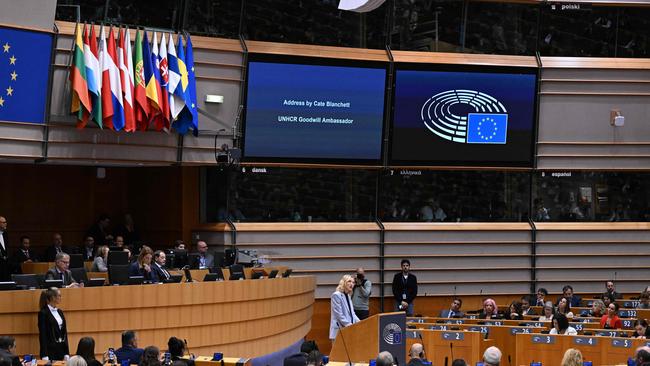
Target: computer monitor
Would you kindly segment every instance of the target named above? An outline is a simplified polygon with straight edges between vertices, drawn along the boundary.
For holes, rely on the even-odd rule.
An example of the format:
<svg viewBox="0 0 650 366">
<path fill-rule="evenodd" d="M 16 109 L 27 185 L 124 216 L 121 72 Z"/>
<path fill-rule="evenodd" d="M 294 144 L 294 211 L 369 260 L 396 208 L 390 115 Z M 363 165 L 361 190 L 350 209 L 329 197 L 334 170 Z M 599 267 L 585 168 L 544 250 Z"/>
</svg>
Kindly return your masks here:
<svg viewBox="0 0 650 366">
<path fill-rule="evenodd" d="M 275 278 L 277 275 L 279 271 L 276 269 L 274 269 L 269 273 L 268 278 Z"/>
<path fill-rule="evenodd" d="M 236 263 L 236 250 L 232 249 L 226 249 L 224 252 L 224 260 L 223 267 L 227 267 Z"/>
<path fill-rule="evenodd" d="M 108 270 L 109 278 L 109 283 L 112 285 L 127 285 L 129 282 L 129 264 L 121 265 L 114 264 L 109 266 Z M 110 251 L 109 254 L 110 257 Z"/>
<path fill-rule="evenodd" d="M 82 282 L 85 284 L 88 280 L 87 273 L 85 269 L 86 268 L 74 268 L 70 269 L 73 278 L 78 282 Z"/>
<path fill-rule="evenodd" d="M 84 267 L 83 254 L 69 254 L 70 258 L 69 269 L 85 268 Z"/>
<path fill-rule="evenodd" d="M 199 259 L 200 255 L 197 253 L 189 253 L 188 256 L 188 261 L 187 263 L 191 269 L 199 269 L 200 265 L 200 261 Z"/>
<path fill-rule="evenodd" d="M 216 279 L 217 280 L 222 281 L 220 280 L 224 280 L 224 277 L 222 269 L 218 267 L 214 267 L 210 269 L 210 273 L 208 274 L 212 274 L 215 275 Z M 206 281 L 205 278 L 204 281 Z M 206 276 L 207 278 L 207 275 Z"/>
<path fill-rule="evenodd" d="M 6 281 L 8 282 L 0 282 L 0 291 L 16 290 L 17 289 L 16 282 L 10 281 Z"/>
<path fill-rule="evenodd" d="M 162 281 L 164 282 L 162 283 L 180 283 L 182 280 L 182 275 L 172 274 L 170 274 L 170 278 Z"/>
<path fill-rule="evenodd" d="M 104 286 L 105 282 L 105 279 L 103 278 L 90 278 L 85 282 L 85 286 L 88 287 L 97 287 Z"/>
<path fill-rule="evenodd" d="M 63 280 L 51 279 L 46 279 L 44 282 L 44 287 L 47 288 L 53 288 L 51 287 L 59 288 L 63 288 Z"/>
<path fill-rule="evenodd" d="M 292 272 L 292 269 L 288 268 L 290 269 L 288 269 L 282 273 L 282 277 L 285 278 L 290 276 Z"/>
<path fill-rule="evenodd" d="M 107 262 L 109 266 L 114 265 L 127 265 L 128 267 L 129 262 L 128 253 L 122 250 L 118 250 L 120 251 L 109 251 L 108 255 L 108 259 Z"/>
<path fill-rule="evenodd" d="M 215 267 L 219 267 L 221 268 L 226 266 L 225 261 L 225 254 L 224 252 L 216 251 L 214 253 L 213 251 L 214 261 L 214 265 Z"/>
<path fill-rule="evenodd" d="M 144 283 L 144 276 L 129 276 L 128 283 L 130 285 L 140 285 Z"/>
<path fill-rule="evenodd" d="M 185 266 L 183 269 L 185 275 L 186 281 L 187 282 L 193 282 L 193 280 L 192 276 L 191 271 L 188 266 Z"/>
<path fill-rule="evenodd" d="M 222 277 L 221 279 L 217 273 L 207 273 L 204 277 L 203 282 L 209 282 L 220 281 L 224 279 Z"/>
<path fill-rule="evenodd" d="M 230 273 L 229 281 L 230 280 L 236 280 L 245 279 L 245 275 L 244 273 L 243 266 L 239 264 L 234 264 L 229 267 Z"/>
<path fill-rule="evenodd" d="M 188 254 L 186 250 L 174 249 L 169 249 L 165 251 L 167 256 L 167 261 L 166 263 L 169 268 L 181 268 L 188 264 Z"/>
<path fill-rule="evenodd" d="M 38 275 L 34 274 L 12 274 L 11 277 L 12 281 L 16 283 L 16 285 L 20 286 L 26 289 L 37 289 L 41 287 L 39 280 Z"/>
</svg>

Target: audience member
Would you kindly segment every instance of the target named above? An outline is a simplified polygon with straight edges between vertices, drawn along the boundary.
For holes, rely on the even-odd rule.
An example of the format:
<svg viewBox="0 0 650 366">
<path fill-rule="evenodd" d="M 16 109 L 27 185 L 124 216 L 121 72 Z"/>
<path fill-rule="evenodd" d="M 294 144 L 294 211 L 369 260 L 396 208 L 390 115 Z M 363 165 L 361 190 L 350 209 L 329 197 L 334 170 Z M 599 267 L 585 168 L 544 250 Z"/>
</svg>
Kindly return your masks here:
<svg viewBox="0 0 650 366">
<path fill-rule="evenodd" d="M 553 327 L 548 334 L 572 335 L 577 335 L 577 331 L 569 325 L 569 319 L 563 314 L 559 313 L 554 315 L 553 321 Z"/>
<path fill-rule="evenodd" d="M 16 342 L 14 337 L 10 336 L 0 336 L 0 358 L 4 358 L 10 360 L 11 360 L 11 366 L 21 366 L 22 364 L 20 360 L 18 355 L 15 354 L 16 346 Z"/>
<path fill-rule="evenodd" d="M 195 363 L 194 360 L 190 359 L 183 358 L 186 351 L 186 349 L 184 341 L 176 337 L 170 337 L 168 341 L 168 350 L 171 356 L 172 364 L 174 366 L 194 366 Z"/>
<path fill-rule="evenodd" d="M 492 346 L 488 348 L 484 352 L 483 356 L 483 360 L 484 366 L 499 366 L 501 360 L 502 354 L 502 352 L 496 347 Z"/>
<path fill-rule="evenodd" d="M 573 286 L 569 285 L 565 285 L 562 290 L 564 294 L 560 297 L 565 297 L 569 300 L 571 308 L 572 307 L 579 307 L 580 305 L 581 300 L 582 300 L 580 296 L 574 294 Z M 559 299 L 558 297 L 558 301 L 559 303 Z"/>
<path fill-rule="evenodd" d="M 418 292 L 417 277 L 410 272 L 410 261 L 407 259 L 402 259 L 400 264 L 402 271 L 395 274 L 393 279 L 392 286 L 393 295 L 395 300 L 395 311 L 406 311 L 406 316 L 413 316 L 414 302 Z"/>
<path fill-rule="evenodd" d="M 505 317 L 506 319 L 515 320 L 522 320 L 523 318 L 523 311 L 522 307 L 521 302 L 514 300 L 510 305 L 507 312 Z"/>
<path fill-rule="evenodd" d="M 533 310 L 530 305 L 530 303 L 529 296 L 526 295 L 521 297 L 520 301 L 521 307 L 521 314 L 522 316 L 531 315 L 535 315 Z"/>
<path fill-rule="evenodd" d="M 359 267 L 357 270 L 352 298 L 354 310 L 358 318 L 361 320 L 368 318 L 369 314 L 369 298 L 371 294 L 372 285 L 371 281 L 365 278 L 365 273 L 363 268 Z"/>
<path fill-rule="evenodd" d="M 544 306 L 542 311 L 543 313 L 538 320 L 543 322 L 546 321 L 552 321 L 555 315 L 555 310 L 553 305 L 551 301 L 547 301 L 544 305 Z"/>
<path fill-rule="evenodd" d="M 95 340 L 91 337 L 82 337 L 79 341 L 77 350 L 75 355 L 81 356 L 86 362 L 88 366 L 102 366 L 104 362 L 99 362 L 95 357 Z"/>
<path fill-rule="evenodd" d="M 7 222 L 6 217 L 0 216 L 0 281 L 11 281 L 11 274 L 12 270 L 8 255 L 8 244 L 9 244 L 7 232 Z"/>
<path fill-rule="evenodd" d="M 156 277 L 161 281 L 169 280 L 172 277 L 165 267 L 166 261 L 166 256 L 165 252 L 161 250 L 157 250 L 154 254 L 154 262 L 152 266 L 153 272 L 156 272 Z"/>
<path fill-rule="evenodd" d="M 452 301 L 450 308 L 447 310 L 442 310 L 440 314 L 440 317 L 445 318 L 461 318 L 464 316 L 464 312 L 461 310 L 462 304 L 462 299 L 458 298 L 454 298 Z"/>
<path fill-rule="evenodd" d="M 314 350 L 308 353 L 307 362 L 307 366 L 323 366 L 323 356 L 318 350 Z"/>
<path fill-rule="evenodd" d="M 650 292 L 643 291 L 640 295 L 639 299 L 639 303 L 636 308 L 639 309 L 650 309 Z"/>
<path fill-rule="evenodd" d="M 643 319 L 637 319 L 634 324 L 634 332 L 632 336 L 632 337 L 636 338 L 645 339 L 650 339 L 650 327 L 649 329 L 647 320 Z"/>
<path fill-rule="evenodd" d="M 81 253 L 84 261 L 90 261 L 94 259 L 95 253 L 95 242 L 93 237 L 91 236 L 86 236 L 84 239 L 84 243 L 79 252 Z"/>
<path fill-rule="evenodd" d="M 467 366 L 467 364 L 465 360 L 461 359 L 454 359 L 451 365 L 452 366 Z"/>
<path fill-rule="evenodd" d="M 138 257 L 137 261 L 131 264 L 129 270 L 129 276 L 143 276 L 145 281 L 147 281 L 155 283 L 160 282 L 155 271 L 153 271 L 151 264 L 153 256 L 153 252 L 151 248 L 147 246 L 143 246 Z"/>
<path fill-rule="evenodd" d="M 359 321 L 359 319 L 353 311 L 352 302 L 350 296 L 352 294 L 354 286 L 354 278 L 350 275 L 344 275 L 341 279 L 336 289 L 331 296 L 331 317 L 330 324 L 329 339 L 333 342 L 337 335 L 339 328 L 348 326 Z"/>
<path fill-rule="evenodd" d="M 176 239 L 174 245 L 174 249 L 181 250 L 186 250 L 186 246 L 184 241 L 181 239 Z"/>
<path fill-rule="evenodd" d="M 491 298 L 488 298 L 483 301 L 483 308 L 479 314 L 478 318 L 483 319 L 500 319 L 500 317 L 498 313 L 498 308 L 495 301 Z"/>
<path fill-rule="evenodd" d="M 96 245 L 109 245 L 109 246 L 113 244 L 113 237 L 109 231 L 110 221 L 110 217 L 106 214 L 101 214 L 98 219 L 96 223 L 89 229 L 86 236 L 92 236 Z"/>
<path fill-rule="evenodd" d="M 71 272 L 68 268 L 70 263 L 70 256 L 65 253 L 58 253 L 55 258 L 55 266 L 47 271 L 45 277 L 46 280 L 63 280 L 62 285 L 67 288 L 73 288 L 82 287 L 73 277 Z"/>
<path fill-rule="evenodd" d="M 123 219 L 123 223 L 116 229 L 115 233 L 123 238 L 124 245 L 133 245 L 141 240 L 139 233 L 136 228 L 133 217 L 130 213 L 126 213 Z"/>
<path fill-rule="evenodd" d="M 557 307 L 557 313 L 565 315 L 567 318 L 571 319 L 575 316 L 574 315 L 571 311 L 571 303 L 569 298 L 567 298 L 563 297 L 558 300 Z"/>
<path fill-rule="evenodd" d="M 379 353 L 378 357 L 376 359 L 376 366 L 394 366 L 395 364 L 394 358 L 392 354 L 388 351 L 384 351 Z"/>
<path fill-rule="evenodd" d="M 544 306 L 546 301 L 545 299 L 548 295 L 548 291 L 544 288 L 539 288 L 537 291 L 536 295 L 536 299 L 535 306 Z"/>
<path fill-rule="evenodd" d="M 44 261 L 49 262 L 54 262 L 58 253 L 70 253 L 70 249 L 63 245 L 62 237 L 60 233 L 53 234 L 52 245 L 46 249 Z"/>
<path fill-rule="evenodd" d="M 618 315 L 619 305 L 613 301 L 607 308 L 607 313 L 601 317 L 600 324 L 601 328 L 608 329 L 618 329 L 622 328 L 622 322 Z"/>
<path fill-rule="evenodd" d="M 590 310 L 588 315 L 591 317 L 596 317 L 600 318 L 601 317 L 605 314 L 605 310 L 606 306 L 602 300 L 595 300 L 592 304 L 592 309 Z"/>
<path fill-rule="evenodd" d="M 615 286 L 614 281 L 610 280 L 606 282 L 606 290 L 603 295 L 610 295 L 615 299 L 622 299 L 623 295 L 615 291 Z"/>
<path fill-rule="evenodd" d="M 57 308 L 61 300 L 61 292 L 56 288 L 50 288 L 45 290 L 41 294 L 39 303 L 40 309 L 38 316 L 38 322 L 40 350 L 39 354 L 41 359 L 53 361 L 64 360 L 70 354 L 69 349 L 66 322 L 63 311 Z"/>
<path fill-rule="evenodd" d="M 617 300 L 616 299 L 612 294 L 608 293 L 603 293 L 601 296 L 601 298 L 603 302 L 606 307 L 610 305 L 609 304 L 613 303 Z"/>
<path fill-rule="evenodd" d="M 109 250 L 109 246 L 102 245 L 97 248 L 96 256 L 93 262 L 91 269 L 92 272 L 108 272 L 108 262 L 107 264 Z"/>
<path fill-rule="evenodd" d="M 84 358 L 80 356 L 76 355 L 71 357 L 66 361 L 66 366 L 88 366 Z"/>
<path fill-rule="evenodd" d="M 122 347 L 116 350 L 115 353 L 117 360 L 118 364 L 120 364 L 127 359 L 131 364 L 139 364 L 142 358 L 144 350 L 140 348 L 137 348 L 137 340 L 136 333 L 131 330 L 127 330 L 122 333 L 121 338 Z"/>
<path fill-rule="evenodd" d="M 113 245 L 113 246 L 121 248 L 124 248 L 125 246 L 125 241 L 123 236 L 121 235 L 117 235 L 115 238 Z"/>
<path fill-rule="evenodd" d="M 580 351 L 576 349 L 570 348 L 571 349 L 567 349 L 565 353 L 561 362 L 561 366 L 582 366 L 583 364 L 583 357 Z"/>
<path fill-rule="evenodd" d="M 197 251 L 198 256 L 196 258 L 195 263 L 190 263 L 191 268 L 196 268 L 200 269 L 211 268 L 214 266 L 214 256 L 208 252 L 208 246 L 206 242 L 202 240 L 199 240 L 196 245 Z"/>
<path fill-rule="evenodd" d="M 307 361 L 308 355 L 304 353 L 300 353 L 294 354 L 287 357 L 283 360 L 283 366 L 305 366 L 307 365 Z"/>
<path fill-rule="evenodd" d="M 149 346 L 144 349 L 139 366 L 161 366 L 160 356 L 160 352 L 158 348 L 154 346 Z"/>
<path fill-rule="evenodd" d="M 13 256 L 13 260 L 16 266 L 20 269 L 21 264 L 26 262 L 28 263 L 37 261 L 37 258 L 33 252 L 30 247 L 31 245 L 31 241 L 30 237 L 26 236 L 22 236 L 20 239 L 20 247 L 14 252 Z"/>
<path fill-rule="evenodd" d="M 650 364 L 650 348 L 648 345 L 637 348 L 634 356 L 635 366 L 649 366 Z"/>
<path fill-rule="evenodd" d="M 423 361 L 425 360 L 425 355 L 423 346 L 419 343 L 414 343 L 411 347 L 409 353 L 410 360 L 409 361 L 407 365 L 408 366 L 421 366 L 425 365 Z"/>
</svg>

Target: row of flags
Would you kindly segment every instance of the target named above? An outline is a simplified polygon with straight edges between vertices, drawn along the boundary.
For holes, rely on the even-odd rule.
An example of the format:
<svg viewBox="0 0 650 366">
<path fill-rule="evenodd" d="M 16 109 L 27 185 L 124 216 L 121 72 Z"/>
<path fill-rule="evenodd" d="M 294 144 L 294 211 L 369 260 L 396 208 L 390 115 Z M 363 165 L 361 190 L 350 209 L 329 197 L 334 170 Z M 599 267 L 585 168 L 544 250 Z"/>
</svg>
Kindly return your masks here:
<svg viewBox="0 0 650 366">
<path fill-rule="evenodd" d="M 157 32 L 153 32 L 151 44 L 146 31 L 137 30 L 133 47 L 128 28 L 119 28 L 115 30 L 110 26 L 107 37 L 105 27 L 101 26 L 98 39 L 95 34 L 95 26 L 77 23 L 76 27 L 73 60 L 70 71 L 72 97 L 71 112 L 77 115 L 77 128 L 84 128 L 91 119 L 101 128 L 130 132 L 154 129 L 158 131 L 168 131 L 172 128 L 185 135 L 191 127 L 195 136 L 198 134 L 198 119 L 194 65 L 192 43 L 188 33 L 185 37 L 185 47 L 183 47 L 183 37 L 178 34 L 176 46 L 172 34 L 161 33 L 159 43 Z"/>
</svg>

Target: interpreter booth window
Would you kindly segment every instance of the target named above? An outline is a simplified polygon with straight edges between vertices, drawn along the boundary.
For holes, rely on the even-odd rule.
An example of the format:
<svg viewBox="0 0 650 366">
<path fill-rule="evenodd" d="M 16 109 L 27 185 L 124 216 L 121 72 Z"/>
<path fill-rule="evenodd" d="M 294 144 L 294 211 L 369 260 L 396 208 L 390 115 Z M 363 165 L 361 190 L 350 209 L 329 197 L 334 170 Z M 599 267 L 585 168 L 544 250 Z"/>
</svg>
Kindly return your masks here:
<svg viewBox="0 0 650 366">
<path fill-rule="evenodd" d="M 393 169 L 382 176 L 380 186 L 381 196 L 379 214 L 380 219 L 387 222 L 405 221 L 410 222 L 516 222 L 528 220 L 530 189 L 530 172 L 490 171 L 435 171 L 400 169 Z"/>
<path fill-rule="evenodd" d="M 349 169 L 302 169 L 246 166 L 234 168 L 204 168 L 203 173 L 202 205 L 203 203 L 206 222 L 222 222 L 228 220 L 235 222 L 366 222 L 375 220 L 377 175 L 376 171 Z"/>
<path fill-rule="evenodd" d="M 538 221 L 554 221 L 558 222 L 579 221 L 594 221 L 607 222 L 630 221 L 650 221 L 650 173 L 604 172 L 582 172 L 569 171 L 565 172 L 541 172 L 535 173 L 534 181 L 533 220 Z"/>
<path fill-rule="evenodd" d="M 188 0 L 186 16 L 183 23 L 185 29 L 193 34 L 212 36 L 235 39 L 239 37 L 239 27 L 241 16 L 242 0 Z"/>
<path fill-rule="evenodd" d="M 464 2 L 456 0 L 438 0 L 434 1 L 428 0 L 395 0 L 394 22 L 391 33 L 391 48 L 399 50 L 406 50 L 430 52 L 462 52 L 462 29 Z"/>
</svg>

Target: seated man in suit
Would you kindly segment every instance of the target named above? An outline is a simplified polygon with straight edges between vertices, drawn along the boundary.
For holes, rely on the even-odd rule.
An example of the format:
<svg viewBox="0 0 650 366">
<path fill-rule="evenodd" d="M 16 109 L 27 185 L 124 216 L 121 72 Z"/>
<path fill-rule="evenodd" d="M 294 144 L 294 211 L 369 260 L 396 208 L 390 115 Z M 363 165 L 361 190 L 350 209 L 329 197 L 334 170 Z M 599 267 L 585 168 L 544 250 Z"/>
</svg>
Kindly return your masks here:
<svg viewBox="0 0 650 366">
<path fill-rule="evenodd" d="M 19 239 L 21 243 L 19 248 L 15 251 L 12 258 L 15 265 L 18 273 L 20 269 L 23 262 L 29 263 L 37 261 L 36 256 L 30 248 L 30 238 L 27 236 L 23 236 Z"/>
<path fill-rule="evenodd" d="M 44 261 L 51 262 L 55 262 L 57 254 L 62 253 L 70 253 L 69 249 L 63 245 L 62 237 L 60 233 L 55 233 L 53 236 L 53 244 L 46 249 Z"/>
<path fill-rule="evenodd" d="M 55 258 L 55 267 L 49 269 L 46 273 L 45 280 L 63 280 L 63 286 L 67 288 L 72 288 L 83 287 L 83 284 L 80 285 L 73 277 L 71 272 L 68 268 L 70 263 L 70 256 L 65 253 L 58 253 Z"/>
<path fill-rule="evenodd" d="M 562 290 L 563 291 L 563 295 L 559 297 L 558 298 L 558 302 L 563 297 L 568 298 L 570 301 L 570 306 L 573 307 L 579 307 L 582 299 L 580 296 L 574 294 L 574 291 L 571 285 L 565 285 Z"/>
<path fill-rule="evenodd" d="M 186 351 L 186 347 L 184 341 L 180 339 L 175 337 L 171 337 L 168 341 L 168 349 L 171 356 L 172 366 L 194 366 L 195 364 L 194 360 L 190 359 L 184 359 L 183 357 Z"/>
<path fill-rule="evenodd" d="M 190 267 L 201 269 L 212 268 L 214 265 L 214 258 L 212 254 L 208 252 L 208 246 L 206 242 L 202 240 L 198 240 L 197 245 L 196 244 L 198 256 L 196 260 L 199 263 L 192 263 Z"/>
<path fill-rule="evenodd" d="M 454 298 L 450 307 L 450 309 L 446 310 L 442 310 L 440 314 L 440 317 L 445 318 L 461 318 L 465 315 L 463 311 L 461 311 L 462 303 L 462 299 L 458 298 Z"/>
<path fill-rule="evenodd" d="M 161 281 L 169 280 L 171 276 L 169 272 L 165 269 L 166 261 L 166 256 L 165 252 L 161 250 L 154 251 L 154 262 L 152 265 L 152 271 L 156 272 L 157 278 Z"/>
<path fill-rule="evenodd" d="M 127 330 L 122 333 L 121 339 L 122 341 L 122 347 L 116 350 L 115 353 L 117 360 L 118 364 L 120 364 L 124 361 L 128 359 L 130 364 L 139 364 L 141 360 L 144 350 L 140 348 L 137 348 L 137 340 L 135 332 L 131 330 Z"/>
<path fill-rule="evenodd" d="M 95 245 L 94 238 L 91 236 L 86 236 L 84 239 L 84 243 L 79 252 L 81 253 L 84 261 L 93 261 L 94 259 L 95 249 Z"/>
<path fill-rule="evenodd" d="M 0 359 L 4 359 L 10 361 L 12 366 L 21 366 L 22 364 L 18 356 L 15 354 L 16 346 L 15 338 L 11 336 L 0 336 Z"/>
</svg>

